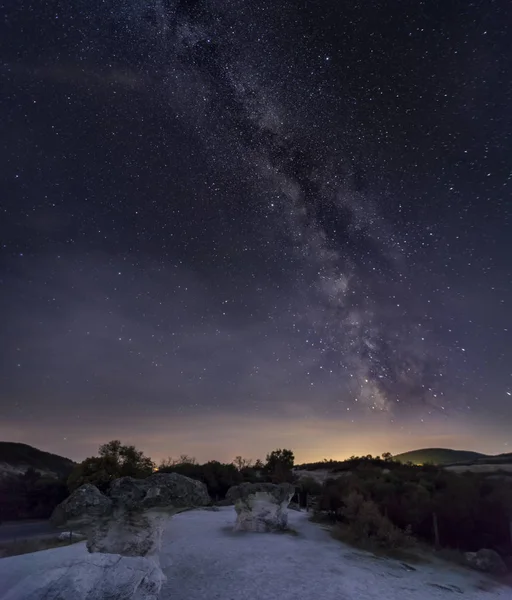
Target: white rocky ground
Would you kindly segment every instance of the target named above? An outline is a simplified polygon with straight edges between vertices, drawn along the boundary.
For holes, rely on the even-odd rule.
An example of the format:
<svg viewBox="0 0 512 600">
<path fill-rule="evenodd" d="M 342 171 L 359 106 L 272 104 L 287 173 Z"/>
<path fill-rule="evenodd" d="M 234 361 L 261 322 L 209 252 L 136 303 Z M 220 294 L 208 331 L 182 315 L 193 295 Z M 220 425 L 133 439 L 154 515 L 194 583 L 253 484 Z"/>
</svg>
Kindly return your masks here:
<svg viewBox="0 0 512 600">
<path fill-rule="evenodd" d="M 398 561 L 376 558 L 369 554 L 355 550 L 334 540 L 319 526 L 308 522 L 306 513 L 290 512 L 289 525 L 296 530 L 297 536 L 286 533 L 258 533 L 234 532 L 235 512 L 231 506 L 218 511 L 198 510 L 182 513 L 173 517 L 164 535 L 161 563 L 167 578 L 160 595 L 161 600 L 373 600 L 427 600 L 456 598 L 461 593 L 466 600 L 511 600 L 512 589 L 498 586 L 479 574 L 439 562 L 417 565 L 411 570 Z M 86 554 L 85 543 L 68 547 L 0 560 L 0 600 L 25 577 L 30 581 L 49 568 Z"/>
</svg>

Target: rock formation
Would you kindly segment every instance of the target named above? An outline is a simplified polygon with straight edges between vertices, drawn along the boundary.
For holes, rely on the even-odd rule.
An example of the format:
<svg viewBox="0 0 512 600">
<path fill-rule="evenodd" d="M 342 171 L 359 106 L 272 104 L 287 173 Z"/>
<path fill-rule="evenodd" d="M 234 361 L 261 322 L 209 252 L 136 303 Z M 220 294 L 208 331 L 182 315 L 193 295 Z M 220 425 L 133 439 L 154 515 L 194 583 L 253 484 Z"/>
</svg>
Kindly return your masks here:
<svg viewBox="0 0 512 600">
<path fill-rule="evenodd" d="M 51 522 L 58 527 L 68 524 L 76 528 L 87 526 L 89 523 L 106 517 L 112 513 L 112 500 L 103 494 L 94 485 L 86 484 L 79 488 L 65 500 L 56 507 L 51 517 Z"/>
<path fill-rule="evenodd" d="M 35 574 L 12 589 L 2 600 L 37 600 L 50 597 L 59 600 L 156 600 L 165 577 L 159 565 L 158 557 L 163 529 L 168 518 L 180 508 L 207 505 L 210 500 L 204 483 L 173 473 L 169 474 L 155 474 L 145 479 L 122 478 L 114 481 L 106 494 L 102 494 L 95 486 L 88 484 L 81 487 L 55 509 L 51 519 L 54 524 L 72 530 L 79 529 L 86 534 L 88 553 L 84 558 L 70 561 L 57 568 Z"/>
<path fill-rule="evenodd" d="M 175 473 L 169 474 L 155 474 L 145 479 L 137 479 L 126 477 L 113 481 L 106 496 L 94 486 L 89 484 L 83 485 L 55 509 L 51 519 L 54 525 L 82 529 L 87 536 L 87 547 L 90 552 L 97 552 L 119 554 L 123 556 L 156 556 L 159 550 L 162 532 L 166 521 L 178 508 L 207 505 L 210 501 L 205 484 Z"/>
<path fill-rule="evenodd" d="M 235 531 L 265 532 L 286 529 L 288 517 L 287 508 L 294 493 L 294 486 L 288 483 L 277 485 L 269 483 L 245 483 L 229 489 L 226 497 L 234 503 L 237 516 Z"/>
</svg>

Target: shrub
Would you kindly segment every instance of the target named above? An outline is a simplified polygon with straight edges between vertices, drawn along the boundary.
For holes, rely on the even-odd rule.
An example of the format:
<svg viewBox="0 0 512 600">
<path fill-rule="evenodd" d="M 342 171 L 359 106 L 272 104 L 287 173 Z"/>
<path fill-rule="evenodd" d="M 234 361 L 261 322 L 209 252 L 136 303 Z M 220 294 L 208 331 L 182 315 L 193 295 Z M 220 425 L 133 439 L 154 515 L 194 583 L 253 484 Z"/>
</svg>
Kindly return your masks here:
<svg viewBox="0 0 512 600">
<path fill-rule="evenodd" d="M 435 524 L 437 524 L 440 546 L 447 548 L 457 548 L 464 551 L 476 551 L 482 548 L 490 548 L 505 556 L 512 554 L 509 523 L 512 518 L 512 481 L 501 478 L 489 478 L 485 474 L 469 473 L 457 474 L 438 467 L 406 465 L 390 462 L 393 466 L 392 470 L 375 468 L 374 460 L 360 460 L 357 466 L 352 459 L 346 462 L 352 465 L 351 471 L 340 470 L 332 475 L 339 478 L 325 481 L 317 508 L 333 520 L 349 523 L 349 519 L 343 511 L 354 510 L 355 500 L 346 500 L 351 492 L 355 492 L 367 501 L 372 501 L 383 516 L 400 531 L 407 532 L 431 544 L 435 543 Z M 386 525 L 381 528 L 381 537 L 388 537 L 393 541 L 395 532 Z M 370 514 L 373 509 L 366 506 L 361 514 Z"/>
<path fill-rule="evenodd" d="M 410 546 L 412 543 L 412 538 L 408 530 L 404 531 L 395 526 L 388 517 L 384 516 L 380 511 L 376 503 L 371 500 L 366 500 L 363 495 L 353 490 L 344 500 L 345 507 L 340 510 L 341 515 L 347 522 L 347 530 L 351 538 L 356 542 L 365 544 L 369 543 L 388 548 L 398 548 Z"/>
</svg>

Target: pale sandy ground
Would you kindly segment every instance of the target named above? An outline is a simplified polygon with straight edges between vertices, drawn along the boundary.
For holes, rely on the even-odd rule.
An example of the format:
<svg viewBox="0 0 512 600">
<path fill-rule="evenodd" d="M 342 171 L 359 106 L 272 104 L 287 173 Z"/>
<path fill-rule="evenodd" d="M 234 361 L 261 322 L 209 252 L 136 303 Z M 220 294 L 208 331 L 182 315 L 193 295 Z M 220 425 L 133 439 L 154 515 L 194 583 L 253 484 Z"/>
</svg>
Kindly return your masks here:
<svg viewBox="0 0 512 600">
<path fill-rule="evenodd" d="M 217 511 L 198 510 L 178 514 L 170 522 L 164 537 L 161 564 L 167 578 L 160 596 L 162 600 L 417 600 L 451 599 L 463 593 L 465 600 L 512 600 L 512 588 L 500 587 L 477 573 L 437 561 L 429 564 L 413 565 L 414 571 L 399 561 L 377 558 L 370 554 L 355 550 L 335 540 L 318 525 L 309 522 L 307 513 L 290 511 L 290 525 L 298 535 L 233 533 L 232 528 L 235 516 L 232 506 Z M 0 598 L 22 578 L 58 565 L 64 560 L 86 554 L 85 544 L 81 543 L 68 547 L 0 560 Z"/>
<path fill-rule="evenodd" d="M 318 525 L 308 521 L 308 513 L 290 511 L 290 525 L 299 535 L 233 533 L 231 529 L 234 519 L 234 509 L 227 507 L 218 512 L 197 511 L 180 514 L 169 526 L 163 547 L 161 562 L 168 579 L 162 590 L 161 599 L 178 600 L 413 600 L 451 599 L 462 593 L 466 600 L 494 600 L 498 598 L 512 600 L 512 588 L 499 587 L 477 573 L 438 561 L 429 564 L 413 565 L 414 571 L 410 570 L 399 561 L 379 558 L 365 552 L 358 551 L 335 540 Z M 492 590 L 483 592 L 481 585 Z"/>
</svg>

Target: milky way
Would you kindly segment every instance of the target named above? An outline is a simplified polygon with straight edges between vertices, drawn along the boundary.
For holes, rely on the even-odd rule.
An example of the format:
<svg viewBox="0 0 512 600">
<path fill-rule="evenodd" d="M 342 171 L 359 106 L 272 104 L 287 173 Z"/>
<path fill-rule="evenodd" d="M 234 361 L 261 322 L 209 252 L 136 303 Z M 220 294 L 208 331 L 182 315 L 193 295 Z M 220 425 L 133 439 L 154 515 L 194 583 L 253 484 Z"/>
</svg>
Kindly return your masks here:
<svg viewBox="0 0 512 600">
<path fill-rule="evenodd" d="M 35 421 L 60 439 L 60 451 L 83 452 L 104 436 L 162 434 L 149 415 L 192 434 L 179 420 L 196 417 L 290 419 L 289 432 L 302 420 L 319 418 L 358 428 L 390 427 L 398 436 L 422 428 L 427 436 L 453 426 L 452 438 L 479 425 L 496 430 L 510 417 L 509 329 L 506 321 L 510 299 L 510 177 L 509 52 L 506 48 L 505 3 L 495 3 L 494 12 L 457 2 L 450 10 L 419 3 L 401 9 L 329 2 L 293 7 L 281 2 L 127 1 L 23 10 L 8 9 L 6 34 L 11 46 L 1 70 L 10 90 L 4 99 L 3 176 L 7 198 L 2 222 L 5 331 L 2 413 L 18 437 L 31 443 Z M 161 441 L 152 445 L 160 453 L 183 450 Z M 13 43 L 20 31 L 29 42 L 19 53 Z M 100 409 L 105 415 L 97 435 L 90 435 Z M 506 435 L 497 432 L 499 449 L 509 443 Z"/>
<path fill-rule="evenodd" d="M 365 194 L 357 172 L 363 165 L 351 164 L 350 148 L 342 149 L 325 142 L 322 135 L 315 132 L 317 121 L 309 119 L 298 126 L 307 134 L 296 133 L 298 127 L 288 121 L 293 108 L 285 90 L 272 102 L 267 88 L 242 64 L 230 36 L 236 28 L 223 13 L 212 19 L 213 5 L 194 3 L 192 9 L 167 10 L 161 5 L 144 16 L 155 24 L 148 37 L 160 37 L 164 46 L 173 48 L 179 65 L 187 76 L 191 68 L 200 87 L 200 106 L 189 114 L 198 120 L 203 113 L 213 112 L 229 132 L 221 137 L 221 144 L 230 137 L 238 155 L 247 157 L 250 168 L 254 162 L 256 181 L 267 180 L 272 200 L 266 207 L 278 235 L 283 238 L 302 258 L 297 277 L 304 304 L 294 317 L 308 333 L 311 345 L 319 350 L 318 362 L 349 375 L 354 399 L 377 409 L 389 409 L 399 402 L 425 402 L 436 405 L 434 391 L 442 366 L 438 350 L 423 342 L 431 331 L 414 315 L 408 315 L 407 280 L 403 243 L 379 214 L 378 209 Z M 261 57 L 264 63 L 279 61 L 278 54 L 267 41 Z M 328 97 L 331 111 L 345 109 Z M 313 108 L 304 100 L 305 111 L 311 113 Z M 406 302 L 406 310 L 399 310 L 401 301 Z M 200 134 L 208 137 L 208 129 Z"/>
</svg>

